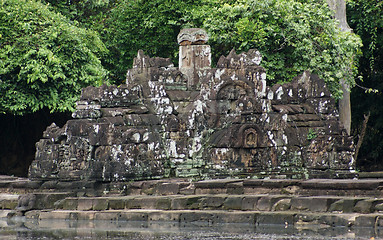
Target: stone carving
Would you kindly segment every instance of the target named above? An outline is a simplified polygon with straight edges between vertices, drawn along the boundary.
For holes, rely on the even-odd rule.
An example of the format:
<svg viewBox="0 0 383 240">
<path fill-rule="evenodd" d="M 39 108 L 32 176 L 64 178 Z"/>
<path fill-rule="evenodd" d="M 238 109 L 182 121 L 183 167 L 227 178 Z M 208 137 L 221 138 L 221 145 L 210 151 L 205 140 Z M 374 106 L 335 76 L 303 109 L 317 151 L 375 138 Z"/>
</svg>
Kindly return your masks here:
<svg viewBox="0 0 383 240">
<path fill-rule="evenodd" d="M 208 35 L 206 31 L 202 29 L 196 28 L 189 28 L 187 29 L 182 29 L 177 37 L 178 44 L 182 46 L 187 45 L 201 45 L 205 44 L 208 40 Z"/>
<path fill-rule="evenodd" d="M 327 177 L 342 177 L 353 176 L 353 141 L 340 124 L 334 101 L 323 80 L 316 75 L 305 72 L 289 83 L 267 86 L 265 70 L 260 66 L 262 58 L 260 52 L 253 49 L 237 55 L 233 49 L 227 57 L 220 57 L 216 68 L 210 68 L 210 46 L 202 45 L 207 39 L 207 34 L 202 30 L 182 30 L 178 38 L 180 44 L 180 67 L 176 69 L 169 59 L 148 57 L 140 50 L 134 61 L 132 69 L 128 70 L 126 84 L 119 86 L 86 87 L 83 91 L 72 120 L 60 129 L 53 124 L 44 132 L 43 137 L 36 145 L 36 157 L 30 168 L 30 178 L 70 180 L 120 181 L 169 177 L 189 177 L 214 178 L 235 176 L 263 177 L 275 175 L 288 178 Z"/>
</svg>

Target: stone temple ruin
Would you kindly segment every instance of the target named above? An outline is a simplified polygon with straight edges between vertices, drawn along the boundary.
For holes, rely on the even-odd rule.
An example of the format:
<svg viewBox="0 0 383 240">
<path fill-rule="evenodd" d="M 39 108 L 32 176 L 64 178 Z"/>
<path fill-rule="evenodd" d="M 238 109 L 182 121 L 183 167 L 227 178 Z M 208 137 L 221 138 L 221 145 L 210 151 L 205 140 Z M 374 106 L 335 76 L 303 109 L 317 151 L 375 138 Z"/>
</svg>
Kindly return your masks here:
<svg viewBox="0 0 383 240">
<path fill-rule="evenodd" d="M 29 169 L 29 177 L 33 179 L 73 181 L 82 180 L 109 181 L 123 181 L 169 177 L 221 178 L 230 177 L 242 177 L 311 178 L 324 177 L 337 178 L 353 176 L 353 141 L 340 124 L 335 102 L 322 79 L 307 71 L 289 83 L 267 86 L 265 69 L 260 66 L 262 58 L 259 51 L 253 49 L 237 55 L 234 50 L 226 57 L 221 56 L 215 68 L 211 68 L 211 53 L 206 32 L 200 29 L 183 29 L 178 37 L 179 49 L 179 68 L 175 67 L 169 59 L 147 56 L 140 49 L 131 69 L 127 71 L 126 85 L 117 86 L 86 87 L 72 117 L 61 129 L 53 124 L 46 129 L 41 140 L 37 142 L 35 159 Z"/>
</svg>

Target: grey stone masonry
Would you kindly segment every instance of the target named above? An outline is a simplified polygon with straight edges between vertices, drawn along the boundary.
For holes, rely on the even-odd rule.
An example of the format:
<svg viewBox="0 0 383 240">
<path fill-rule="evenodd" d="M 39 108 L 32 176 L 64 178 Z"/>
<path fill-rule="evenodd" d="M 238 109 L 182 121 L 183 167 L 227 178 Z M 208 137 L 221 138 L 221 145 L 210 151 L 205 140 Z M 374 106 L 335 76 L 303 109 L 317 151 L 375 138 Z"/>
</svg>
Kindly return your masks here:
<svg viewBox="0 0 383 240">
<path fill-rule="evenodd" d="M 236 177 L 321 178 L 341 178 L 354 177 L 353 141 L 340 124 L 335 102 L 325 84 L 324 80 L 307 71 L 290 82 L 268 87 L 265 70 L 261 65 L 262 57 L 260 52 L 254 49 L 238 54 L 234 50 L 219 59 L 216 68 L 211 68 L 210 46 L 206 45 L 208 34 L 202 29 L 183 29 L 178 37 L 180 47 L 179 68 L 174 67 L 170 59 L 146 56 L 141 49 L 127 73 L 126 85 L 116 86 L 86 87 L 71 119 L 61 128 L 53 124 L 44 132 L 43 137 L 36 145 L 36 156 L 29 170 L 29 178 L 44 180 L 78 181 L 82 180 L 106 182 L 154 179 L 169 177 L 193 177 L 199 179 Z"/>
<path fill-rule="evenodd" d="M 0 197 L 0 221 L 4 221 L 8 224 L 18 220 L 22 215 L 26 221 L 32 221 L 37 224 L 44 224 L 44 221 L 65 220 L 57 224 L 63 224 L 67 222 L 78 224 L 85 220 L 87 224 L 92 224 L 102 221 L 112 222 L 122 224 L 138 221 L 142 224 L 147 223 L 172 222 L 178 224 L 192 223 L 213 226 L 225 223 L 236 223 L 247 224 L 257 228 L 263 225 L 272 225 L 283 228 L 287 225 L 296 229 L 319 226 L 326 231 L 334 227 L 344 228 L 346 232 L 370 229 L 376 233 L 381 232 L 383 225 L 383 194 L 381 190 L 383 185 L 383 179 L 313 179 L 307 180 L 285 179 L 222 179 L 198 181 L 191 181 L 187 179 L 168 179 L 125 182 L 105 182 L 101 184 L 96 182 L 77 181 L 59 182 L 55 180 L 47 181 L 39 181 L 13 177 L 0 177 L 1 192 Z"/>
</svg>

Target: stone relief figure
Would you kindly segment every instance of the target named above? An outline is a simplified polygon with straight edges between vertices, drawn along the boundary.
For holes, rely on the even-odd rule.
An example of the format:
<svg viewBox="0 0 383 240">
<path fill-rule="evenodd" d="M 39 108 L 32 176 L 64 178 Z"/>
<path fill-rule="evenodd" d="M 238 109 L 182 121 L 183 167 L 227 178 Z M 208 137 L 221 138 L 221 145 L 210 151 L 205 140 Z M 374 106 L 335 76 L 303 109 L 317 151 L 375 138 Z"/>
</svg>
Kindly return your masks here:
<svg viewBox="0 0 383 240">
<path fill-rule="evenodd" d="M 72 119 L 61 128 L 53 124 L 44 132 L 43 137 L 37 144 L 36 156 L 29 170 L 29 178 L 44 179 L 118 181 L 172 177 L 217 178 L 234 176 L 260 178 L 273 175 L 289 178 L 299 178 L 351 176 L 354 168 L 352 139 L 339 123 L 339 117 L 335 103 L 323 80 L 307 71 L 286 84 L 267 86 L 265 69 L 261 67 L 262 55 L 255 48 L 238 55 L 234 50 L 219 59 L 216 68 L 211 68 L 210 46 L 205 44 L 208 40 L 208 35 L 203 29 L 184 29 L 178 35 L 180 67 L 174 67 L 170 59 L 148 57 L 141 49 L 127 73 L 126 85 L 116 86 L 86 87 L 83 91 Z"/>
</svg>

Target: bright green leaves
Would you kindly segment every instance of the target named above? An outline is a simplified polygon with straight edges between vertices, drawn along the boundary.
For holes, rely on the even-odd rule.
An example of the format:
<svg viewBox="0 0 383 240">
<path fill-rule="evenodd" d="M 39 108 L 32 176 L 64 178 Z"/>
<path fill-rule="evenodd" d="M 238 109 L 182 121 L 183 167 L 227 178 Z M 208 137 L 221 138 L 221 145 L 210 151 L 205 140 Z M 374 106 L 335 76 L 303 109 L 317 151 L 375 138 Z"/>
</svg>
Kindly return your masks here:
<svg viewBox="0 0 383 240">
<path fill-rule="evenodd" d="M 210 33 L 210 41 L 215 59 L 235 48 L 239 51 L 245 51 L 251 48 L 258 48 L 264 56 L 263 65 L 267 70 L 269 80 L 275 83 L 288 81 L 305 70 L 309 70 L 320 75 L 327 83 L 335 97 L 341 97 L 339 81 L 344 78 L 350 86 L 354 86 L 354 77 L 356 73 L 355 63 L 360 52 L 361 40 L 354 34 L 341 32 L 332 16 L 331 12 L 324 1 L 270 0 L 250 0 L 238 2 L 226 3 L 218 1 L 209 1 L 210 8 L 203 7 L 197 8 L 201 12 L 195 11 L 197 16 L 202 16 L 206 19 L 199 19 L 203 26 L 193 25 L 197 27 L 203 27 Z"/>
<path fill-rule="evenodd" d="M 105 21 L 107 27 L 103 31 L 103 38 L 111 53 L 104 62 L 113 73 L 112 77 L 116 83 L 122 83 L 126 69 L 131 63 L 138 49 L 142 49 L 151 56 L 173 57 L 176 63 L 178 46 L 175 42 L 176 37 L 181 27 L 196 27 L 205 28 L 210 36 L 209 44 L 212 46 L 213 62 L 216 62 L 221 55 L 227 55 L 233 47 L 238 51 L 246 51 L 251 48 L 258 48 L 264 56 L 262 64 L 267 70 L 269 80 L 273 83 L 290 81 L 305 70 L 309 70 L 320 75 L 327 83 L 335 97 L 341 97 L 339 82 L 343 78 L 353 87 L 357 60 L 361 44 L 360 40 L 355 34 L 342 32 L 338 27 L 326 2 L 314 0 L 305 1 L 295 0 L 244 0 L 238 1 L 224 0 L 186 1 L 172 1 L 164 0 L 148 1 L 140 0 L 136 1 L 124 0 L 111 10 L 109 17 Z"/>
<path fill-rule="evenodd" d="M 249 45 L 261 47 L 265 44 L 265 41 L 267 37 L 267 33 L 264 26 L 263 22 L 262 22 L 258 20 L 253 21 L 248 18 L 249 17 L 245 17 L 241 19 L 234 25 L 236 26 L 237 38 L 240 43 L 241 43 L 238 50 L 247 49 Z"/>
<path fill-rule="evenodd" d="M 139 49 L 143 49 L 145 53 L 152 56 L 169 57 L 177 60 L 178 46 L 176 40 L 181 27 L 187 23 L 184 16 L 188 15 L 199 1 L 180 1 L 158 0 L 153 1 L 141 0 L 131 1 L 133 0 L 124 0 L 109 12 L 108 17 L 104 22 L 106 27 L 100 30 L 103 39 L 109 50 L 109 56 L 105 57 L 104 63 L 111 72 L 111 78 L 113 82 L 119 84 L 124 83 L 126 71 L 131 64 Z"/>
<path fill-rule="evenodd" d="M 77 27 L 61 15 L 50 11 L 47 6 L 35 1 L 25 0 L 9 0 L 1 2 L 0 15 L 0 32 L 1 36 L 0 55 L 0 112 L 4 113 L 21 114 L 37 111 L 45 107 L 53 111 L 63 111 L 72 110 L 75 102 L 79 96 L 81 88 L 91 85 L 99 85 L 107 78 L 107 72 L 101 64 L 99 57 L 105 55 L 107 51 L 97 33 Z"/>
<path fill-rule="evenodd" d="M 222 55 L 227 55 L 233 47 L 238 51 L 246 51 L 251 48 L 258 48 L 263 56 L 262 64 L 267 70 L 268 79 L 273 83 L 288 81 L 305 70 L 310 70 L 324 78 L 336 98 L 340 96 L 339 79 L 345 79 L 352 86 L 356 68 L 355 62 L 360 51 L 360 39 L 354 34 L 340 32 L 325 1 L 309 0 L 206 0 L 202 1 L 138 0 L 103 0 L 55 1 L 45 0 L 50 6 L 29 0 L 1 0 L 0 19 L 0 93 L 2 97 L 0 101 L 1 112 L 23 113 L 47 107 L 54 111 L 71 109 L 81 88 L 90 85 L 99 85 L 105 80 L 108 68 L 111 82 L 119 84 L 124 83 L 126 71 L 140 48 L 150 55 L 173 58 L 177 62 L 178 46 L 175 39 L 182 27 L 198 27 L 205 28 L 210 36 L 209 44 L 212 45 L 214 63 Z M 85 27 L 99 31 L 88 31 Z M 62 13 L 66 18 L 52 10 Z"/>
</svg>

